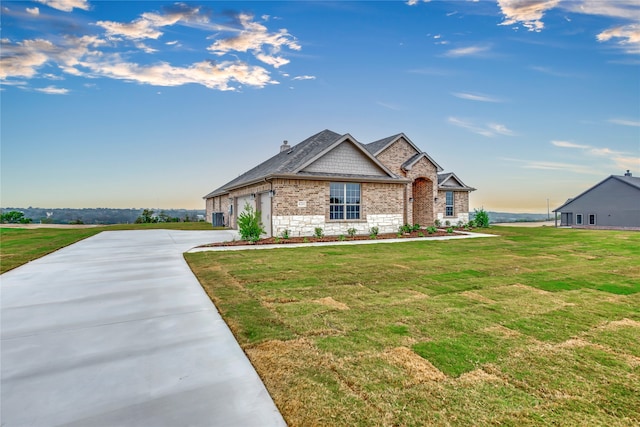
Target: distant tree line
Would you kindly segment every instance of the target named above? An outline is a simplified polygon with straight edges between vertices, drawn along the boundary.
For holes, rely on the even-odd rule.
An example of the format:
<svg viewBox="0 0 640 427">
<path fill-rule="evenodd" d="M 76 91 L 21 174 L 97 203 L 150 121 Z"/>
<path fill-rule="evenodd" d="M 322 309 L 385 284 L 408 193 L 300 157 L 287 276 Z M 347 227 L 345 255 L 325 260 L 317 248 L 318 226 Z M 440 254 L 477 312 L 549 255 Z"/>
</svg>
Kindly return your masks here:
<svg viewBox="0 0 640 427">
<path fill-rule="evenodd" d="M 146 211 L 151 222 L 189 222 L 204 219 L 205 210 L 169 209 L 162 210 L 156 215 L 153 210 L 145 209 L 86 208 L 79 209 L 73 208 L 59 208 L 51 209 L 30 207 L 26 208 L 7 207 L 0 209 L 3 224 L 18 220 L 20 224 L 20 217 L 24 221 L 39 223 L 62 224 L 120 224 L 136 222 Z M 16 214 L 11 212 L 22 214 L 16 219 Z"/>
<path fill-rule="evenodd" d="M 188 212 L 186 212 L 183 217 L 172 216 L 162 209 L 157 215 L 153 210 L 144 209 L 140 215 L 136 218 L 135 223 L 156 223 L 179 222 L 193 222 L 204 221 L 204 214 L 192 214 L 190 216 Z"/>
</svg>

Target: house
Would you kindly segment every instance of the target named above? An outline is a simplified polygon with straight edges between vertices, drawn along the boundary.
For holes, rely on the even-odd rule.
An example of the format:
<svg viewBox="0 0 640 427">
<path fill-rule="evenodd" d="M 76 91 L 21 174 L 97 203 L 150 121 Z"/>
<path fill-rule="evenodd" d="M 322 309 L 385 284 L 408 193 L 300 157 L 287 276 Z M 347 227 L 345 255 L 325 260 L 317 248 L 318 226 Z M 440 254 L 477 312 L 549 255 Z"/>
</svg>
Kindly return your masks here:
<svg viewBox="0 0 640 427">
<path fill-rule="evenodd" d="M 628 170 L 623 176 L 612 175 L 575 197 L 569 200 L 552 212 L 560 213 L 560 226 L 588 228 L 640 229 L 640 178 L 634 177 Z M 556 226 L 558 225 L 556 214 Z"/>
<path fill-rule="evenodd" d="M 279 153 L 205 196 L 207 221 L 237 228 L 237 216 L 247 204 L 261 212 L 262 221 L 268 236 L 278 236 L 288 229 L 291 236 L 312 236 L 316 227 L 321 227 L 326 235 L 346 234 L 348 229 L 353 228 L 360 234 L 368 234 L 371 227 L 378 227 L 380 233 L 397 232 L 400 226 L 406 223 L 430 226 L 437 219 L 455 224 L 468 221 L 469 193 L 476 189 L 466 186 L 455 173 L 442 173 L 443 168 L 402 133 L 367 144 L 362 144 L 349 134 L 342 135 L 325 129 L 292 147 L 284 140 Z"/>
</svg>

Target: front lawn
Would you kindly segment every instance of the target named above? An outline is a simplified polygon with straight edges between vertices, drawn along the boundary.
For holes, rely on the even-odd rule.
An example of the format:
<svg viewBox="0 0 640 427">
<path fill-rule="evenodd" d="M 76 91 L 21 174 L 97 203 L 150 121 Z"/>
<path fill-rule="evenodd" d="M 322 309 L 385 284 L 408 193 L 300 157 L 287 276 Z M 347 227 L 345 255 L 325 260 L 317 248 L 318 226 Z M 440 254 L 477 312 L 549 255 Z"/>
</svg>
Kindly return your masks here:
<svg viewBox="0 0 640 427">
<path fill-rule="evenodd" d="M 316 247 L 186 254 L 186 258 L 256 368 L 289 425 L 476 425 L 495 424 L 518 425 L 638 425 L 640 416 L 640 232 L 597 231 L 545 228 L 493 227 L 490 232 L 500 234 L 498 238 L 345 246 Z"/>
</svg>

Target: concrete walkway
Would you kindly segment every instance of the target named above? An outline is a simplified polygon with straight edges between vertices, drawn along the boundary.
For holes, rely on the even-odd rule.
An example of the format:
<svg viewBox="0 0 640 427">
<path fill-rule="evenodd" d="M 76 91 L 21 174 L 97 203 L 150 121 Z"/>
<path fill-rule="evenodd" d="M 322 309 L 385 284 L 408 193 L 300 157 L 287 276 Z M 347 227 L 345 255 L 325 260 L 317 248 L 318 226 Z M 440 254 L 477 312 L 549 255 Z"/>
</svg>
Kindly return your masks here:
<svg viewBox="0 0 640 427">
<path fill-rule="evenodd" d="M 234 234 L 228 231 L 193 231 L 148 230 L 104 232 L 1 275 L 1 392 L 0 422 L 1 426 L 281 426 L 285 423 L 257 374 L 183 259 L 183 252 L 196 245 L 232 239 Z"/>
</svg>

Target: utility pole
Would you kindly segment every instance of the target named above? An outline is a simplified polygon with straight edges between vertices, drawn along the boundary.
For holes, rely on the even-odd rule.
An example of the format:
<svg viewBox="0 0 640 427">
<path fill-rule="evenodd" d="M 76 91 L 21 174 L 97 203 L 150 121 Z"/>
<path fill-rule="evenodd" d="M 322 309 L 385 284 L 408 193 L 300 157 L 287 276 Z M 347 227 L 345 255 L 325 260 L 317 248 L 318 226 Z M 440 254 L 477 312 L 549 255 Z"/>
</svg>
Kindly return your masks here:
<svg viewBox="0 0 640 427">
<path fill-rule="evenodd" d="M 550 220 L 549 199 L 548 197 L 547 200 L 547 209 L 548 211 L 547 220 Z"/>
</svg>

